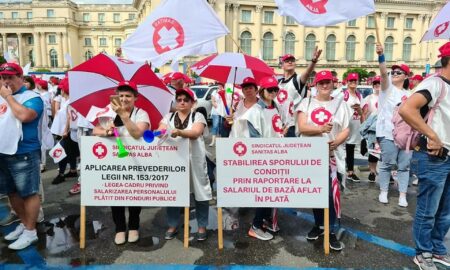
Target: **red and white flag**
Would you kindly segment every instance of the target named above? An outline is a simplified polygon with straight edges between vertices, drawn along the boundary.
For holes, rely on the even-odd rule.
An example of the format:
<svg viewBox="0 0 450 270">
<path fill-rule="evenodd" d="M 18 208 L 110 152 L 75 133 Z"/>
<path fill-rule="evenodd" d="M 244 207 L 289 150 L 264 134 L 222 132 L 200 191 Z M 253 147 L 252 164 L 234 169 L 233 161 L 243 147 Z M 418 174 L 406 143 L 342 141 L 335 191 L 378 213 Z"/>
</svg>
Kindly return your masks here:
<svg viewBox="0 0 450 270">
<path fill-rule="evenodd" d="M 153 66 L 160 67 L 169 60 L 176 60 L 188 55 L 204 54 L 208 54 L 216 52 L 215 40 L 229 33 L 228 29 L 220 20 L 206 0 L 166 0 L 151 13 L 146 19 L 122 45 L 122 49 L 128 59 L 136 61 L 149 60 Z"/>
<path fill-rule="evenodd" d="M 280 15 L 285 16 L 289 16 L 295 19 L 300 24 L 306 26 L 312 26 L 314 27 L 319 26 L 334 25 L 346 21 L 352 20 L 375 12 L 375 5 L 374 0 L 348 0 L 344 1 L 340 0 L 275 0 L 276 4 L 277 4 Z"/>
<path fill-rule="evenodd" d="M 66 157 L 67 155 L 64 149 L 60 143 L 59 141 L 49 152 L 50 157 L 53 159 L 55 164 L 58 163 Z"/>
<path fill-rule="evenodd" d="M 424 41 L 438 39 L 446 39 L 446 40 L 450 39 L 450 2 L 448 2 L 440 11 L 433 20 L 429 28 L 425 33 L 421 41 Z"/>
</svg>

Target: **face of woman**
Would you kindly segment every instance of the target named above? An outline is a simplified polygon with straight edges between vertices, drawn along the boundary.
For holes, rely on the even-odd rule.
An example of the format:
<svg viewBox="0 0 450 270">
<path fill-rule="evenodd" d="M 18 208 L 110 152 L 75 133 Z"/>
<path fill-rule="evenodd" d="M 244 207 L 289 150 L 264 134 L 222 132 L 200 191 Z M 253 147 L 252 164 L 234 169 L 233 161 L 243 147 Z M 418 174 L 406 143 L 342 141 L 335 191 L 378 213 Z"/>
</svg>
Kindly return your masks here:
<svg viewBox="0 0 450 270">
<path fill-rule="evenodd" d="M 194 104 L 193 100 L 187 95 L 181 94 L 176 97 L 176 107 L 177 111 L 186 112 L 190 111 L 192 108 Z"/>
<path fill-rule="evenodd" d="M 402 83 L 407 79 L 407 75 L 406 74 L 403 70 L 399 69 L 395 69 L 393 70 L 392 71 L 392 81 L 394 84 L 397 83 Z"/>
<path fill-rule="evenodd" d="M 242 88 L 242 90 L 243 94 L 245 98 L 256 98 L 257 94 L 257 88 L 253 85 L 249 85 Z"/>
<path fill-rule="evenodd" d="M 278 93 L 279 89 L 275 87 L 273 88 L 269 88 L 264 90 L 264 98 L 268 100 L 269 101 L 271 101 L 275 99 Z"/>
<path fill-rule="evenodd" d="M 29 90 L 33 90 L 31 88 L 31 84 L 27 81 L 24 81 L 24 86 Z"/>
<path fill-rule="evenodd" d="M 130 111 L 134 108 L 135 103 L 137 99 L 137 97 L 130 91 L 118 91 L 117 94 L 119 95 L 120 101 L 125 110 Z"/>
<path fill-rule="evenodd" d="M 349 80 L 348 83 L 348 88 L 352 89 L 356 89 L 358 84 L 358 81 L 356 80 Z"/>
<path fill-rule="evenodd" d="M 378 93 L 379 92 L 381 88 L 381 84 L 378 82 L 374 83 L 373 84 L 373 88 L 374 92 Z"/>
<path fill-rule="evenodd" d="M 316 84 L 316 88 L 317 88 L 319 94 L 324 97 L 329 97 L 331 96 L 331 92 L 333 88 L 333 84 L 331 80 L 322 80 Z"/>
</svg>

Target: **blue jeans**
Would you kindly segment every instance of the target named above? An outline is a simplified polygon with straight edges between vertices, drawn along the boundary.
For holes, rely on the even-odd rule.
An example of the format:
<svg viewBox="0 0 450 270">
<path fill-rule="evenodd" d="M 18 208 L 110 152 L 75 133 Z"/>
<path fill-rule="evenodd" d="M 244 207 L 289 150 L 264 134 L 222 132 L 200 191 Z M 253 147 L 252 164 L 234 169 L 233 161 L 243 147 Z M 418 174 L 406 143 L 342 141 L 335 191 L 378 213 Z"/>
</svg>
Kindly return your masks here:
<svg viewBox="0 0 450 270">
<path fill-rule="evenodd" d="M 20 197 L 25 198 L 38 193 L 39 192 L 40 176 L 40 168 L 41 150 L 39 149 L 28 153 L 11 155 L 6 155 L 0 154 L 0 194 L 12 194 L 17 193 Z"/>
<path fill-rule="evenodd" d="M 295 133 L 295 126 L 290 126 L 292 127 L 289 127 L 287 132 L 285 136 L 286 137 L 297 137 Z"/>
<path fill-rule="evenodd" d="M 416 215 L 414 220 L 413 229 L 414 238 L 416 246 L 416 253 L 419 254 L 426 252 L 432 253 L 438 255 L 443 255 L 447 253 L 444 243 L 444 239 L 450 227 L 450 159 L 449 155 L 445 160 L 430 156 L 425 152 L 421 151 L 419 152 L 414 152 L 414 158 L 418 160 L 418 173 L 417 175 L 419 180 L 417 200 Z"/>
<path fill-rule="evenodd" d="M 221 117 L 222 116 L 213 114 L 211 115 L 212 121 L 211 135 L 215 136 L 219 134 L 221 122 Z"/>
<path fill-rule="evenodd" d="M 209 201 L 197 201 L 195 200 L 196 217 L 199 229 L 201 227 L 202 227 L 206 228 L 208 224 L 209 212 Z M 173 227 L 177 228 L 179 224 L 181 213 L 182 208 L 178 207 L 166 207 L 168 223 L 169 227 Z"/>
<path fill-rule="evenodd" d="M 399 187 L 399 191 L 406 194 L 409 181 L 409 177 L 410 163 L 412 155 L 411 151 L 408 153 L 404 150 L 399 149 L 394 143 L 394 141 L 380 137 L 382 138 L 377 138 L 381 148 L 381 161 L 379 167 L 379 178 L 380 190 L 384 191 L 388 191 L 389 187 L 389 182 L 391 175 L 392 166 L 397 165 L 397 172 Z"/>
</svg>

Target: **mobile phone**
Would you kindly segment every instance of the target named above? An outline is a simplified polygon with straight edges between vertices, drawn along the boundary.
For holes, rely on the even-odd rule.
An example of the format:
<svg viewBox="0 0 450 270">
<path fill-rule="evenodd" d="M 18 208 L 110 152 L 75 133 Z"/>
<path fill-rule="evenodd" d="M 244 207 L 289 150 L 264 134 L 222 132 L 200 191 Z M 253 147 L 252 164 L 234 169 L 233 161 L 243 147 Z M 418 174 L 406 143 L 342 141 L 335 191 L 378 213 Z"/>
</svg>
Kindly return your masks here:
<svg viewBox="0 0 450 270">
<path fill-rule="evenodd" d="M 446 148 L 444 147 L 443 146 L 442 151 L 439 155 L 435 156 L 436 157 L 440 159 L 446 160 L 444 159 L 446 159 L 449 152 L 450 151 Z M 428 152 L 428 149 L 427 150 Z"/>
<path fill-rule="evenodd" d="M 114 103 L 121 105 L 121 103 L 119 95 L 112 95 L 109 97 L 110 101 L 111 102 L 115 101 Z"/>
</svg>

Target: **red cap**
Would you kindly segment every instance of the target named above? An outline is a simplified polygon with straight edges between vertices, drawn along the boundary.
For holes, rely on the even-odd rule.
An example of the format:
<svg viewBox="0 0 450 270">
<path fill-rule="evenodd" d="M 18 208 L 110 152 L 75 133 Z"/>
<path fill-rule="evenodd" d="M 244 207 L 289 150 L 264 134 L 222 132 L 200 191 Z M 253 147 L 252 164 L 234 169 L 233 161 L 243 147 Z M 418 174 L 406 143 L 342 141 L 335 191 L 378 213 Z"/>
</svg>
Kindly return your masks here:
<svg viewBox="0 0 450 270">
<path fill-rule="evenodd" d="M 356 80 L 359 81 L 359 74 L 357 73 L 349 73 L 347 76 L 346 80 L 348 81 L 352 80 Z"/>
<path fill-rule="evenodd" d="M 118 85 L 118 87 L 126 86 L 129 87 L 135 91 L 138 92 L 138 89 L 136 83 L 129 81 L 121 81 Z"/>
<path fill-rule="evenodd" d="M 405 72 L 407 76 L 410 74 L 410 69 L 406 64 L 402 64 L 400 65 L 393 65 L 391 69 L 393 70 L 396 69 L 400 69 Z"/>
<path fill-rule="evenodd" d="M 267 89 L 270 88 L 278 88 L 278 82 L 274 77 L 270 76 L 266 77 L 264 77 L 264 78 L 260 80 L 260 87 Z"/>
<path fill-rule="evenodd" d="M 37 82 L 43 89 L 48 90 L 48 82 L 44 80 L 40 80 Z"/>
<path fill-rule="evenodd" d="M 338 78 L 334 76 L 333 77 L 333 81 L 332 79 L 333 83 L 338 82 Z"/>
<path fill-rule="evenodd" d="M 59 79 L 55 77 L 54 77 L 50 79 L 51 83 L 54 83 L 52 84 L 57 85 L 59 83 Z"/>
<path fill-rule="evenodd" d="M 4 64 L 0 66 L 0 75 L 16 75 L 20 76 L 23 75 L 23 71 L 19 64 L 13 63 L 4 63 Z"/>
<path fill-rule="evenodd" d="M 450 42 L 448 42 L 439 48 L 440 54 L 438 57 L 440 58 L 450 56 Z"/>
<path fill-rule="evenodd" d="M 283 63 L 285 61 L 287 60 L 290 59 L 296 60 L 295 56 L 291 54 L 287 54 L 283 56 L 282 57 L 281 59 Z"/>
<path fill-rule="evenodd" d="M 69 94 L 69 85 L 68 78 L 66 77 L 61 80 L 60 81 L 58 86 L 61 90 L 62 91 L 68 94 Z"/>
<path fill-rule="evenodd" d="M 246 86 L 250 85 L 254 85 L 256 89 L 257 87 L 258 89 L 257 83 L 255 79 L 251 77 L 246 77 L 243 81 L 240 86 L 242 87 L 240 88 L 244 88 Z"/>
<path fill-rule="evenodd" d="M 196 101 L 196 96 L 195 94 L 191 89 L 187 88 L 183 88 L 176 90 L 175 94 L 177 95 L 180 94 L 186 94 L 194 101 Z"/>
<path fill-rule="evenodd" d="M 379 83 L 381 82 L 381 77 L 377 75 L 378 76 L 373 77 L 372 82 L 372 84 L 376 82 L 380 82 Z"/>
<path fill-rule="evenodd" d="M 327 70 L 323 70 L 316 73 L 315 77 L 314 84 L 316 84 L 321 81 L 325 80 L 329 80 L 331 81 L 333 80 L 333 76 L 331 72 L 332 71 Z"/>
<path fill-rule="evenodd" d="M 184 79 L 182 80 L 186 81 L 186 77 L 183 73 L 179 72 L 175 72 L 170 76 L 171 80 L 175 80 Z"/>
<path fill-rule="evenodd" d="M 418 74 L 416 75 L 415 75 L 409 79 L 414 80 L 416 80 L 420 82 L 423 81 L 424 78 L 420 75 Z"/>
</svg>

